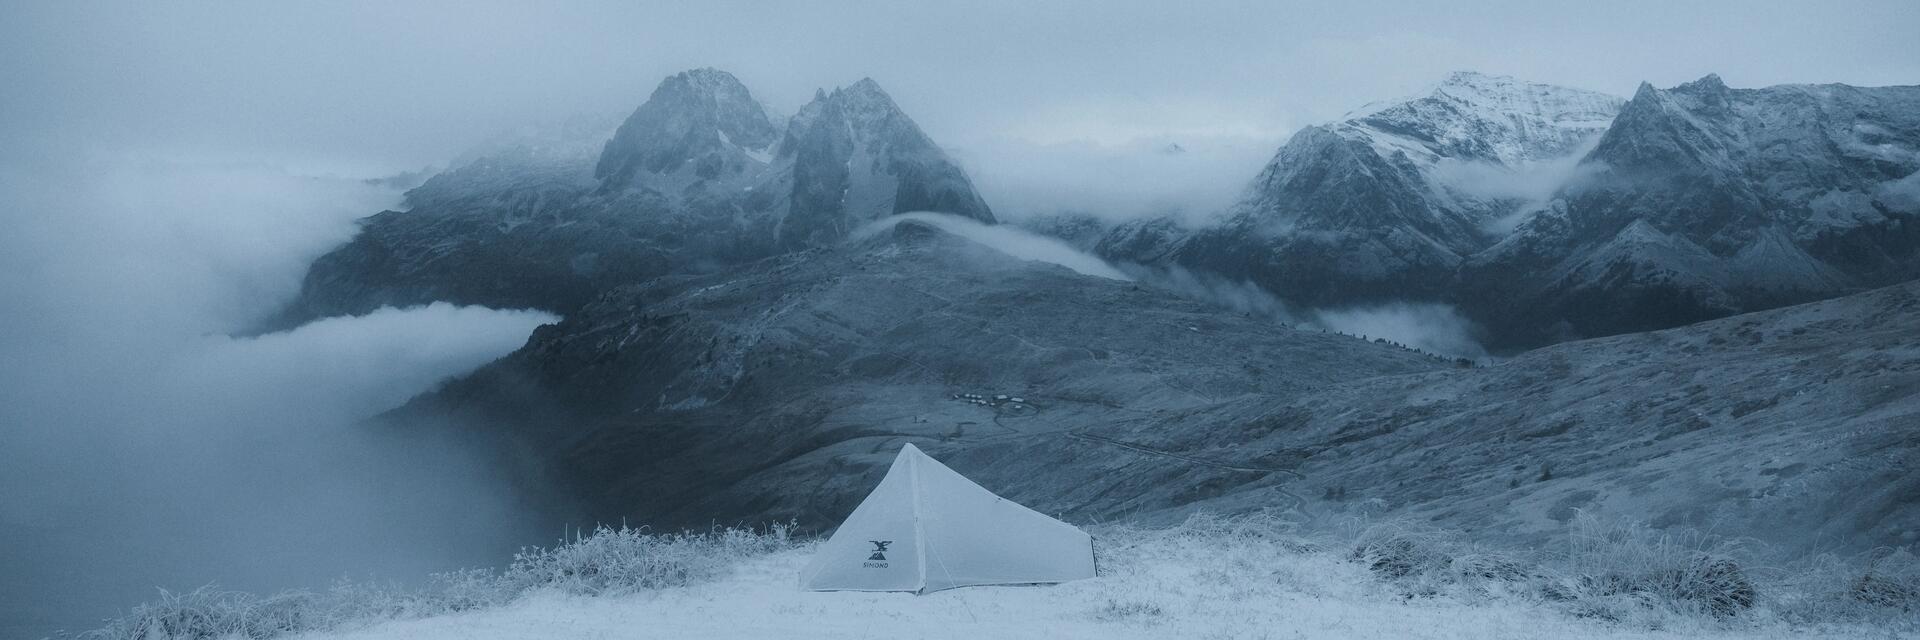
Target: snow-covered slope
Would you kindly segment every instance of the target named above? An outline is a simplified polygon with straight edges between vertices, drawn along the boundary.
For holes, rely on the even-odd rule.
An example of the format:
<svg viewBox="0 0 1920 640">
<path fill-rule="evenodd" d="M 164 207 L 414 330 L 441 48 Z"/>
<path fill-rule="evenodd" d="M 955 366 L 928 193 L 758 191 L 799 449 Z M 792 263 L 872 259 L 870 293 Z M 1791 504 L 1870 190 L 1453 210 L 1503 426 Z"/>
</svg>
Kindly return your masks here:
<svg viewBox="0 0 1920 640">
<path fill-rule="evenodd" d="M 1320 332 L 1288 329 L 1111 277 L 1084 276 L 1058 264 L 1021 260 L 918 220 L 906 220 L 849 248 L 788 254 L 700 277 L 662 279 L 613 291 L 531 338 L 527 348 L 406 407 L 406 416 L 494 428 L 549 470 L 568 496 L 588 498 L 594 520 L 696 526 L 718 517 L 838 522 L 859 498 L 855 488 L 885 467 L 873 454 L 903 436 L 916 442 L 990 446 L 1066 438 L 1069 431 L 1103 426 L 1119 415 L 1203 406 L 1216 399 L 1254 393 L 1290 393 L 1334 380 L 1447 368 L 1453 363 L 1390 346 Z M 1022 406 L 991 407 L 953 394 L 1019 395 Z M 1026 468 L 1019 453 L 1002 449 L 1009 470 Z M 996 419 L 1001 410 L 1037 420 Z"/>
<path fill-rule="evenodd" d="M 1644 84 L 1582 164 L 1582 179 L 1560 190 L 1548 212 L 1528 220 L 1496 246 L 1472 258 L 1462 269 L 1463 296 L 1493 328 L 1527 342 L 1556 337 L 1541 332 L 1558 325 L 1573 335 L 1596 335 L 1654 328 L 1823 297 L 1920 276 L 1920 205 L 1905 197 L 1906 185 L 1920 170 L 1920 86 L 1858 88 L 1845 85 L 1787 85 L 1757 89 L 1731 89 L 1713 75 L 1663 91 Z M 1676 251 L 1621 252 L 1655 235 Z M 1528 301 L 1526 313 L 1508 313 L 1515 299 Z"/>
<path fill-rule="evenodd" d="M 851 86 L 820 94 L 793 117 L 774 155 L 784 187 L 790 184 L 791 200 L 778 223 L 776 232 L 782 247 L 797 248 L 835 242 L 860 225 L 894 214 L 912 211 L 935 211 L 960 215 L 991 224 L 996 220 L 965 174 L 893 102 L 872 79 L 864 79 Z"/>
<path fill-rule="evenodd" d="M 1529 191 L 1547 191 L 1530 183 L 1555 179 L 1553 168 L 1563 165 L 1603 132 L 1622 101 L 1596 93 L 1462 71 L 1451 75 L 1424 96 L 1362 109 L 1338 122 L 1304 128 L 1283 146 L 1247 190 L 1241 203 L 1202 229 L 1188 231 L 1166 221 L 1150 220 L 1121 226 L 1100 243 L 1101 253 L 1120 260 L 1172 262 L 1257 282 L 1293 300 L 1318 305 L 1412 296 L 1437 297 L 1462 258 L 1495 242 L 1498 225 L 1529 202 Z"/>
<path fill-rule="evenodd" d="M 524 349 L 411 404 L 401 415 L 410 425 L 443 418 L 463 429 L 484 424 L 547 470 L 566 496 L 585 499 L 593 520 L 688 526 L 745 521 L 839 522 L 907 441 L 1017 502 L 1082 521 L 1174 517 L 1193 509 L 1327 513 L 1370 509 L 1472 530 L 1484 540 L 1534 544 L 1562 534 L 1576 508 L 1666 527 L 1710 527 L 1792 548 L 1858 549 L 1912 543 L 1920 533 L 1919 481 L 1899 474 L 1920 444 L 1909 436 L 1920 419 L 1920 345 L 1912 340 L 1920 283 L 1656 333 L 1565 343 L 1492 366 L 1469 368 L 1385 344 L 1283 326 L 1185 300 L 1142 284 L 1084 275 L 1053 264 L 1020 261 L 914 220 L 856 246 L 784 256 L 714 274 L 620 289 L 533 337 Z M 1704 253 L 1644 225 L 1612 251 L 1646 260 Z"/>
<path fill-rule="evenodd" d="M 710 68 L 683 72 L 665 79 L 607 142 L 595 167 L 595 174 L 609 189 L 645 187 L 666 191 L 705 179 L 725 184 L 727 178 L 758 170 L 766 163 L 758 157 L 775 142 L 778 131 L 761 106 L 733 75 Z"/>
<path fill-rule="evenodd" d="M 733 559 L 733 567 L 715 580 L 629 595 L 595 596 L 538 593 L 503 606 L 301 635 L 308 640 L 482 640 L 538 637 L 718 639 L 758 638 L 883 639 L 916 638 L 1012 638 L 1110 640 L 1140 638 L 1311 638 L 1333 640 L 1388 638 L 1448 640 L 1579 638 L 1635 640 L 1907 637 L 1912 625 L 1885 621 L 1804 623 L 1774 599 L 1730 621 L 1664 612 L 1626 596 L 1596 607 L 1594 601 L 1560 602 L 1524 593 L 1525 587 L 1501 581 L 1498 571 L 1515 571 L 1489 555 L 1478 556 L 1487 575 L 1469 584 L 1419 588 L 1383 580 L 1365 563 L 1299 538 L 1232 526 L 1137 533 L 1098 529 L 1095 534 L 1102 560 L 1101 577 L 1056 585 L 976 587 L 927 594 L 803 591 L 795 579 L 814 549 L 810 546 Z M 1473 566 L 1474 558 L 1462 558 L 1461 567 Z"/>
<path fill-rule="evenodd" d="M 1257 283 L 1290 302 L 1326 307 L 1415 298 L 1459 305 L 1503 347 L 1529 347 L 1566 339 L 1656 329 L 1882 286 L 1920 275 L 1920 86 L 1858 87 L 1834 84 L 1731 89 L 1714 75 L 1667 90 L 1645 85 L 1625 104 L 1608 96 L 1463 72 L 1450 77 L 1426 97 L 1363 108 L 1341 122 L 1304 129 L 1282 148 L 1236 207 L 1194 229 L 1172 220 L 1142 220 L 1114 229 L 1097 244 L 1100 253 L 1114 259 L 1195 268 Z"/>
<path fill-rule="evenodd" d="M 299 298 L 267 328 L 281 328 L 315 318 L 434 301 L 571 312 L 610 288 L 670 273 L 709 270 L 782 252 L 835 243 L 860 224 L 905 211 L 940 211 L 991 223 L 994 217 L 963 171 L 870 78 L 831 92 L 822 91 L 784 126 L 774 124 L 746 87 L 725 71 L 699 69 L 670 76 L 606 139 L 608 129 L 579 124 L 536 139 L 494 145 L 408 194 L 409 210 L 384 212 L 362 221 L 362 232 L 350 243 L 314 262 Z"/>
<path fill-rule="evenodd" d="M 1606 130 L 1624 101 L 1605 94 L 1471 72 L 1454 72 L 1424 97 L 1361 108 L 1333 126 L 1371 142 L 1382 156 L 1404 153 L 1417 162 L 1430 163 L 1443 159 L 1488 161 L 1511 167 L 1565 157 Z"/>
</svg>

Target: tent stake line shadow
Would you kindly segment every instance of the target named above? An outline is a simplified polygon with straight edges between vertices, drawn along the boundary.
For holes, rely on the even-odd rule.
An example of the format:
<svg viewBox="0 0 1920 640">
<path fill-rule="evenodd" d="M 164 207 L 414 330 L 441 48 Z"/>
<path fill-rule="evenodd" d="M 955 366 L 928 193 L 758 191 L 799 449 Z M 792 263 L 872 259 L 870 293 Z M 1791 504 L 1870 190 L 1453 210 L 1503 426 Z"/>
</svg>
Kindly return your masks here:
<svg viewBox="0 0 1920 640">
<path fill-rule="evenodd" d="M 1055 583 L 1095 577 L 1092 538 L 1084 531 L 996 495 L 940 463 L 910 443 L 904 445 L 883 479 L 819 550 L 800 575 L 801 588 L 818 591 L 899 591 L 923 593 L 965 586 Z"/>
</svg>

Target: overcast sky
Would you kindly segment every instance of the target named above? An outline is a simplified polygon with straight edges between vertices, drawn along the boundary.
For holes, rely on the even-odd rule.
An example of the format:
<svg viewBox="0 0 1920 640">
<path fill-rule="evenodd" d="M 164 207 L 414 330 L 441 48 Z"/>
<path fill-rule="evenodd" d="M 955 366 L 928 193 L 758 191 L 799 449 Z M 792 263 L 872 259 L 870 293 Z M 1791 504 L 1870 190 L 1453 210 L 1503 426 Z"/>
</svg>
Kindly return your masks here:
<svg viewBox="0 0 1920 640">
<path fill-rule="evenodd" d="M 441 162 L 479 139 L 515 124 L 583 112 L 630 111 L 668 73 L 700 65 L 732 70 L 769 104 L 791 110 L 820 88 L 872 76 L 939 142 L 959 149 L 999 141 L 1124 143 L 1137 138 L 1228 136 L 1270 140 L 1373 100 L 1408 94 L 1456 69 L 1471 69 L 1624 94 L 1644 79 L 1664 87 L 1716 71 L 1736 88 L 1803 81 L 1879 85 L 1920 83 L 1920 4 L 1909 0 L 1846 2 L 1479 2 L 1471 9 L 1435 2 L 1175 3 L 1119 2 L 862 3 L 609 2 L 548 8 L 546 3 L 394 3 L 4 2 L 0 10 L 0 139 L 14 154 L 53 150 L 270 160 L 345 172 L 383 171 Z"/>
</svg>

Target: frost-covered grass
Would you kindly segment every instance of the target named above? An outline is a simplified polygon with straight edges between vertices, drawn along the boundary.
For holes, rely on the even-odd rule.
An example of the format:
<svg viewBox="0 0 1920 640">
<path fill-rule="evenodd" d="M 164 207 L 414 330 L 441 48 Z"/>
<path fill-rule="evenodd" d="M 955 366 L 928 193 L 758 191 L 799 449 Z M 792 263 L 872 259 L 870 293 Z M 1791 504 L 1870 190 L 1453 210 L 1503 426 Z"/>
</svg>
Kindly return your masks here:
<svg viewBox="0 0 1920 640">
<path fill-rule="evenodd" d="M 1826 624 L 1864 625 L 1909 633 L 1920 631 L 1920 567 L 1909 550 L 1881 549 L 1854 559 L 1826 555 L 1782 563 L 1754 541 L 1688 532 L 1659 531 L 1636 523 L 1605 523 L 1583 514 L 1576 518 L 1564 544 L 1528 553 L 1514 553 L 1477 547 L 1456 534 L 1388 524 L 1367 525 L 1354 536 L 1352 556 L 1408 597 L 1443 596 L 1467 602 L 1490 598 L 1533 603 L 1566 616 L 1600 619 L 1633 629 L 1802 627 Z"/>
<path fill-rule="evenodd" d="M 344 629 L 385 621 L 427 617 L 502 606 L 539 592 L 583 596 L 609 596 L 686 586 L 721 576 L 743 559 L 794 547 L 786 526 L 778 525 L 760 531 L 732 528 L 705 533 L 654 534 L 636 529 L 603 527 L 550 548 L 533 547 L 519 552 L 505 570 L 473 569 L 434 575 L 422 588 L 406 588 L 390 584 L 343 581 L 324 591 L 289 591 L 267 596 L 206 587 L 183 593 L 162 591 L 156 600 L 139 606 L 103 628 L 81 635 L 96 640 L 153 640 L 195 638 L 271 638 L 310 632 Z"/>
<path fill-rule="evenodd" d="M 1197 516 L 1174 528 L 1095 527 L 1099 578 L 1044 587 L 978 587 L 925 594 L 801 592 L 795 582 L 814 545 L 790 541 L 784 529 L 672 536 L 606 528 L 552 549 L 528 550 L 504 570 L 446 574 L 424 589 L 407 590 L 348 584 L 324 593 L 259 597 L 208 591 L 169 596 L 94 634 L 96 638 L 263 637 L 298 634 L 316 638 L 703 637 L 787 637 L 1334 638 L 1361 637 L 1444 638 L 1612 637 L 1617 638 L 1920 637 L 1920 563 L 1907 551 L 1883 551 L 1861 558 L 1820 557 L 1774 567 L 1761 564 L 1762 550 L 1747 542 L 1580 520 L 1562 545 L 1519 553 L 1477 546 L 1458 534 L 1393 523 L 1352 521 L 1305 530 L 1282 518 Z"/>
</svg>

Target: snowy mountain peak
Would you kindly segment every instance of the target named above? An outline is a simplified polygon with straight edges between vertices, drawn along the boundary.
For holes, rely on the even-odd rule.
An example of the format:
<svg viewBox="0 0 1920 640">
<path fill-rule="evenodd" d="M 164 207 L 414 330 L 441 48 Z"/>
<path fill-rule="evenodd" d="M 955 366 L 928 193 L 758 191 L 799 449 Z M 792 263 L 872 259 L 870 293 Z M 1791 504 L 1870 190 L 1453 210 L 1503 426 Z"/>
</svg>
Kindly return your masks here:
<svg viewBox="0 0 1920 640">
<path fill-rule="evenodd" d="M 1242 204 L 1243 212 L 1299 228 L 1325 230 L 1379 229 L 1384 231 L 1415 228 L 1424 236 L 1419 245 L 1444 245 L 1448 252 L 1472 251 L 1488 241 L 1479 224 L 1508 214 L 1515 197 L 1484 186 L 1507 178 L 1504 174 L 1548 161 L 1568 159 L 1605 131 L 1624 101 L 1604 94 L 1467 71 L 1451 73 L 1424 96 L 1365 109 L 1343 121 L 1303 130 L 1275 155 Z M 1458 256 L 1441 256 L 1442 263 Z"/>
<path fill-rule="evenodd" d="M 1431 161 L 1440 158 L 1493 162 L 1513 166 L 1565 156 L 1587 140 L 1603 131 L 1623 104 L 1621 99 L 1605 94 L 1468 71 L 1453 72 L 1425 96 L 1377 106 L 1359 112 L 1341 124 L 1350 137 L 1364 138 L 1386 155 L 1402 151 L 1411 158 Z"/>
<path fill-rule="evenodd" d="M 1514 79 L 1508 76 L 1487 74 L 1481 72 L 1469 70 L 1458 70 L 1449 73 L 1442 81 L 1441 86 L 1460 84 L 1471 84 L 1493 80 L 1501 80 L 1510 81 Z"/>
<path fill-rule="evenodd" d="M 898 114 L 900 110 L 889 94 L 882 89 L 878 83 L 870 78 L 864 78 L 859 81 L 846 87 L 836 89 L 829 99 L 835 102 L 842 112 L 859 122 L 870 124 L 879 119 Z"/>
<path fill-rule="evenodd" d="M 843 90 L 851 93 L 872 94 L 876 94 L 883 97 L 887 95 L 877 82 L 870 77 L 864 77 Z"/>
<path fill-rule="evenodd" d="M 568 153 L 517 151 L 532 161 L 485 161 L 435 177 L 410 197 L 411 210 L 371 217 L 356 240 L 315 262 L 299 299 L 272 323 L 282 328 L 327 315 L 361 315 L 383 306 L 438 301 L 574 313 L 611 287 L 842 242 L 850 232 L 874 220 L 913 210 L 949 213 L 992 224 L 994 217 L 964 172 L 870 79 L 837 90 L 816 92 L 816 99 L 780 126 L 734 75 L 715 69 L 696 69 L 667 76 L 632 114 L 568 136 Z"/>
<path fill-rule="evenodd" d="M 712 68 L 702 68 L 682 72 L 664 79 L 640 108 L 645 109 L 650 104 L 666 109 L 676 109 L 686 111 L 683 115 L 703 117 L 709 113 L 717 117 L 719 125 L 728 129 L 728 136 L 744 138 L 743 143 L 771 142 L 771 136 L 758 131 L 760 123 L 766 124 L 766 130 L 770 132 L 771 123 L 758 103 L 746 86 L 730 73 Z"/>
<path fill-rule="evenodd" d="M 684 84 L 697 90 L 713 94 L 737 92 L 745 94 L 746 88 L 738 79 L 729 72 L 709 67 L 704 67 L 685 71 L 670 77 L 662 82 L 662 86 L 678 83 Z"/>
<path fill-rule="evenodd" d="M 742 173 L 752 161 L 751 152 L 765 149 L 777 139 L 778 132 L 761 105 L 738 79 L 723 70 L 704 68 L 678 73 L 663 80 L 641 106 L 622 124 L 603 150 L 594 174 L 610 188 L 630 186 L 640 173 L 675 176 L 689 171 L 700 180 Z"/>
<path fill-rule="evenodd" d="M 792 117 L 775 156 L 780 162 L 792 161 L 796 194 L 779 229 L 781 244 L 789 246 L 814 246 L 844 236 L 848 230 L 884 216 L 909 211 L 940 211 L 991 223 L 995 217 L 960 168 L 906 115 L 874 80 L 865 78 L 851 85 L 819 95 Z"/>
<path fill-rule="evenodd" d="M 1429 97 L 1451 96 L 1464 101 L 1472 102 L 1507 94 L 1523 93 L 1532 87 L 1540 87 L 1552 90 L 1564 88 L 1548 85 L 1533 83 L 1507 76 L 1488 74 L 1472 71 L 1456 71 L 1450 73 L 1427 93 Z"/>
<path fill-rule="evenodd" d="M 1724 92 L 1728 90 L 1728 86 L 1724 82 L 1717 74 L 1711 73 L 1697 80 L 1679 85 L 1674 90 L 1699 93 L 1716 92 Z"/>
<path fill-rule="evenodd" d="M 878 83 L 870 78 L 864 78 L 852 85 L 836 88 L 830 92 L 818 91 L 813 101 L 803 106 L 788 123 L 784 141 L 778 155 L 791 155 L 807 135 L 823 123 L 834 123 L 831 130 L 823 134 L 832 137 L 851 135 L 852 141 L 871 146 L 900 145 L 933 147 L 932 143 L 904 113 Z"/>
<path fill-rule="evenodd" d="M 1121 227 L 1102 241 L 1103 250 L 1127 261 L 1168 260 L 1189 267 L 1248 278 L 1305 305 L 1352 304 L 1355 300 L 1438 297 L 1449 288 L 1452 271 L 1467 257 L 1498 241 L 1503 224 L 1550 192 L 1582 150 L 1605 130 L 1624 101 L 1610 95 L 1473 72 L 1454 72 L 1421 96 L 1362 109 L 1342 121 L 1302 129 L 1275 154 L 1222 224 L 1188 233 L 1147 226 Z M 1133 255 L 1136 248 L 1155 255 Z"/>
</svg>

